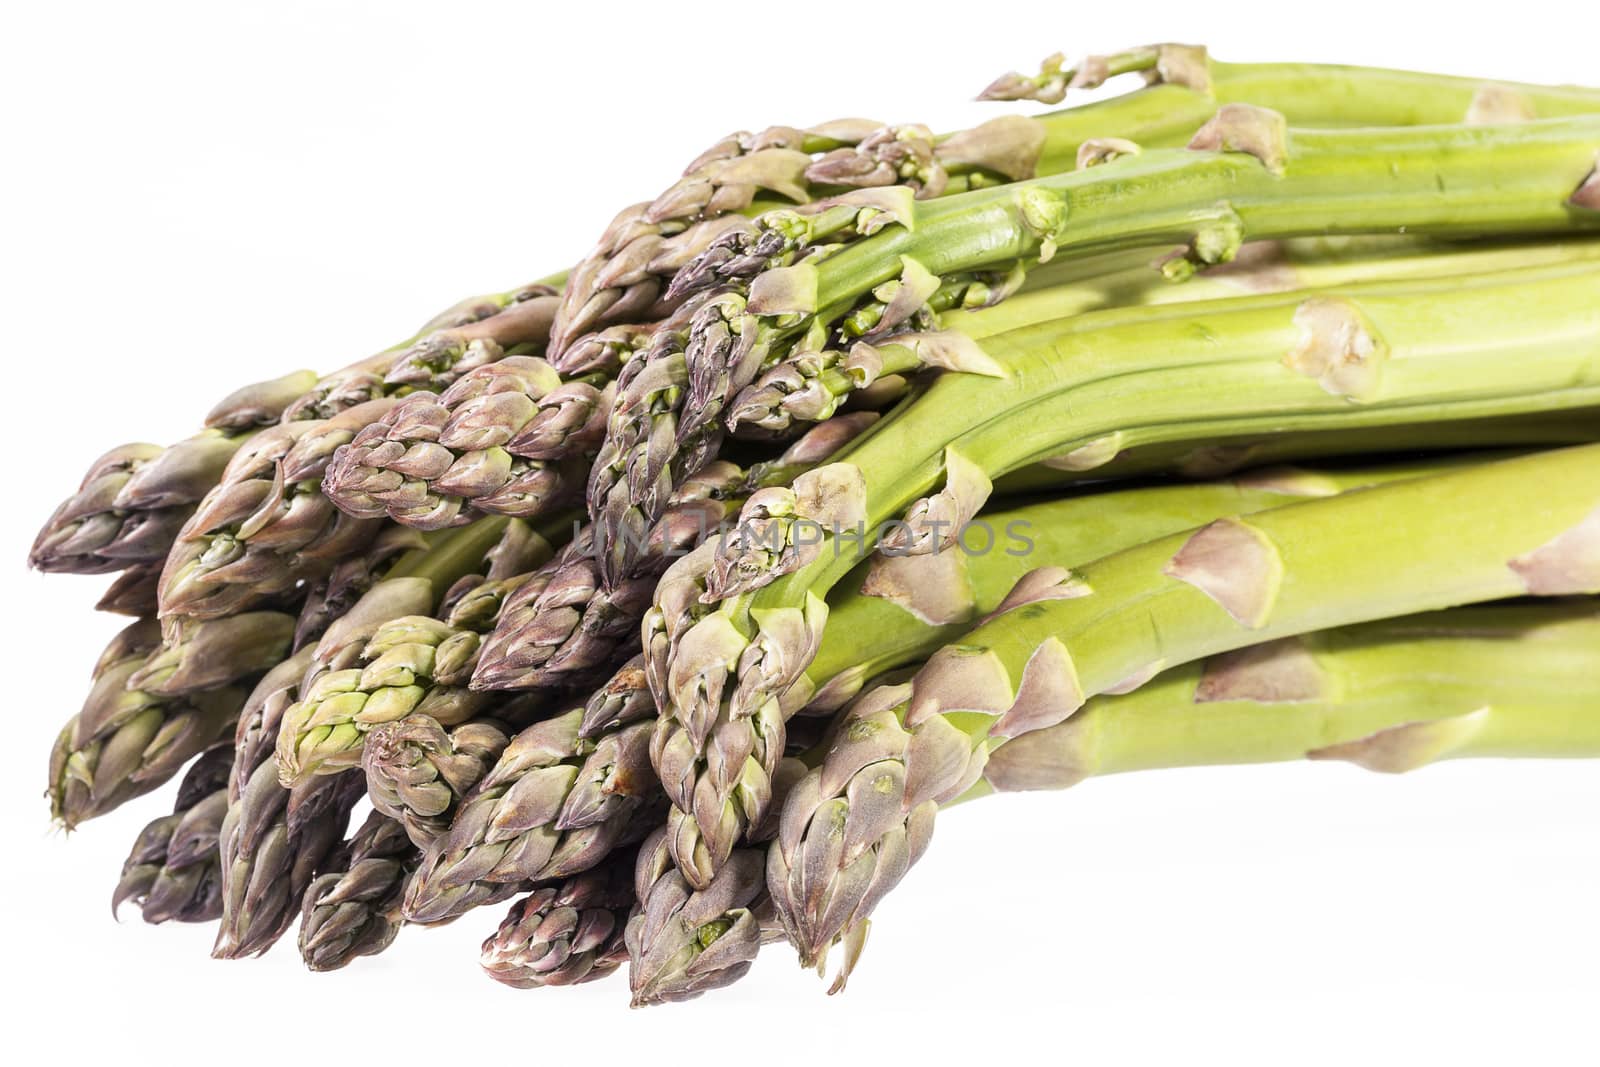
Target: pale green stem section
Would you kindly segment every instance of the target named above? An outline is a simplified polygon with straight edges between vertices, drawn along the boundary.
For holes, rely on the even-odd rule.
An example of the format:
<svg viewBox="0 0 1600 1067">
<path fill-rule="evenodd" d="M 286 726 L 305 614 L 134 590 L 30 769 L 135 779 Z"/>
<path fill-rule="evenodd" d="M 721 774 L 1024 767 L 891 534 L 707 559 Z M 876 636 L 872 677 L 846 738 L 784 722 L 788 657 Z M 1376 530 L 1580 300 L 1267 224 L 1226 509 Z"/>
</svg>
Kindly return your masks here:
<svg viewBox="0 0 1600 1067">
<path fill-rule="evenodd" d="M 1061 789 L 1091 776 L 1164 768 L 1280 762 L 1312 758 L 1349 759 L 1375 770 L 1402 771 L 1444 759 L 1470 757 L 1594 758 L 1600 755 L 1600 610 L 1592 600 L 1560 604 L 1476 607 L 1308 634 L 1287 647 L 1319 681 L 1321 692 L 1283 700 L 1258 695 L 1217 700 L 1202 683 L 1217 680 L 1210 664 L 1195 663 L 1169 671 L 1129 695 L 1097 697 L 1065 722 L 1000 745 L 990 763 L 999 785 L 1008 788 L 1007 774 L 1025 768 L 1031 777 L 1014 784 Z M 962 800 L 992 793 L 997 783 L 983 779 Z"/>
</svg>

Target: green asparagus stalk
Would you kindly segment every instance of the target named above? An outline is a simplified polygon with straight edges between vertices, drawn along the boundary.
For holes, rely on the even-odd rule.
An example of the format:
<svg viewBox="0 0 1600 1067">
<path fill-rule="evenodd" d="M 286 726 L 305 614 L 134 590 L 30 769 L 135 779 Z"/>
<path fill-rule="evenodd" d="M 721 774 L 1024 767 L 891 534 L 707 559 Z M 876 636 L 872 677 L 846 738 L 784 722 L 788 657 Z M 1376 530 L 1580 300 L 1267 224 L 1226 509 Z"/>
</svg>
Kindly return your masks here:
<svg viewBox="0 0 1600 1067">
<path fill-rule="evenodd" d="M 153 620 L 141 620 L 120 631 L 102 654 L 94 670 L 94 682 L 81 710 L 68 722 L 57 739 L 50 758 L 48 791 L 53 819 L 69 830 L 165 783 L 191 759 L 233 728 L 246 692 L 233 684 L 235 672 L 226 668 L 230 655 L 241 654 L 237 646 L 227 643 L 212 648 L 220 657 L 212 662 L 223 667 L 201 686 L 174 685 L 170 693 L 129 686 L 166 653 L 161 647 L 159 628 Z M 159 678 L 168 684 L 194 676 L 190 670 L 160 673 Z M 255 669 L 252 665 L 237 673 L 244 675 Z"/>
<path fill-rule="evenodd" d="M 634 849 L 615 853 L 595 868 L 533 891 L 513 904 L 494 935 L 484 941 L 479 962 L 489 977 L 518 989 L 579 984 L 603 978 L 615 971 L 628 958 L 622 935 L 633 899 Z"/>
<path fill-rule="evenodd" d="M 1074 711 L 1069 702 L 1047 713 L 1062 721 L 1011 737 L 990 732 L 998 720 L 941 683 L 938 711 L 922 714 L 910 710 L 929 701 L 932 664 L 911 683 L 872 691 L 851 708 L 824 762 L 790 794 L 769 856 L 768 878 L 780 918 L 807 965 L 817 964 L 835 942 L 859 946 L 871 912 L 926 848 L 938 807 L 998 790 L 1066 788 L 1092 775 L 1151 768 L 1338 758 L 1376 771 L 1403 772 L 1441 759 L 1474 756 L 1592 757 L 1600 753 L 1600 617 L 1592 600 L 1536 605 L 1474 607 L 1280 638 L 1169 669 L 1126 695 L 1096 697 Z M 1019 612 L 975 630 L 972 639 L 986 642 L 1026 623 Z"/>
<path fill-rule="evenodd" d="M 298 943 L 300 954 L 307 967 L 315 972 L 339 969 L 359 957 L 377 954 L 392 944 L 402 924 L 397 910 L 406 877 L 415 866 L 417 851 L 399 822 L 375 811 L 343 847 L 342 861 L 310 883 L 303 898 Z"/>
<path fill-rule="evenodd" d="M 1095 329 L 1117 321 L 1107 310 L 1177 304 L 1368 282 L 1478 274 L 1550 264 L 1593 261 L 1600 253 L 1600 241 L 1581 237 L 1560 241 L 1493 243 L 1471 246 L 1405 238 L 1305 238 L 1246 244 L 1234 259 L 1176 286 L 1151 268 L 1149 251 L 1110 253 L 1068 261 L 1045 286 L 975 310 L 958 307 L 932 317 L 926 328 L 888 335 L 876 344 L 857 340 L 845 350 L 796 350 L 746 388 L 732 403 L 726 422 L 734 432 L 749 425 L 765 433 L 789 431 L 794 425 L 826 417 L 886 375 L 904 375 L 929 367 L 982 372 L 989 367 L 979 355 L 984 338 L 1097 311 Z"/>
<path fill-rule="evenodd" d="M 1188 254 L 1165 268 L 1173 278 L 1234 257 L 1242 241 L 1326 232 L 1482 234 L 1572 231 L 1600 224 L 1600 214 L 1583 208 L 1577 193 L 1591 173 L 1600 123 L 1591 118 L 1559 119 L 1512 126 L 1289 132 L 1279 113 L 1231 104 L 1196 134 L 1187 149 L 1161 149 L 1127 156 L 1081 171 L 929 202 L 852 201 L 837 209 L 868 235 L 831 254 L 785 266 L 810 240 L 805 228 L 793 228 L 786 249 L 764 261 L 745 255 L 749 289 L 723 293 L 702 304 L 645 358 L 662 366 L 636 378 L 650 389 L 624 382 L 588 489 L 592 514 L 605 530 L 633 530 L 657 515 L 671 486 L 714 449 L 726 405 L 763 369 L 782 360 L 797 346 L 828 347 L 831 334 L 871 339 L 911 319 L 942 286 L 966 274 L 1119 246 L 1187 244 Z M 609 547 L 599 558 L 628 562 L 628 553 Z M 684 383 L 664 392 L 653 384 L 663 380 Z"/>
<path fill-rule="evenodd" d="M 656 201 L 627 208 L 610 224 L 595 250 L 572 272 L 552 336 L 551 350 L 557 360 L 583 336 L 607 323 L 636 322 L 663 309 L 662 293 L 697 248 L 749 227 L 733 213 L 758 210 L 760 203 L 809 201 L 851 187 L 904 186 L 922 198 L 1072 170 L 1086 145 L 1116 137 L 1147 145 L 1177 146 L 1226 103 L 1251 103 L 1281 111 L 1296 125 L 1431 125 L 1509 115 L 1551 117 L 1595 112 L 1600 99 L 1592 90 L 1530 86 L 1346 66 L 1219 63 L 1195 46 L 1159 45 L 1089 62 L 1058 76 L 1061 92 L 1081 69 L 1080 87 L 1120 72 L 1142 71 L 1153 82 L 1147 88 L 1113 99 L 1028 119 L 1010 116 L 941 138 L 918 126 L 887 127 L 865 120 L 842 120 L 805 129 L 786 127 L 730 136 L 689 164 L 684 177 Z M 991 98 L 1058 100 L 1051 75 L 1038 83 L 1016 76 L 991 86 Z"/>
<path fill-rule="evenodd" d="M 1581 263 L 1475 279 L 1457 278 L 1207 303 L 1185 313 L 1172 309 L 1106 313 L 1127 320 L 1096 332 L 1090 314 L 1063 328 L 1032 328 L 987 339 L 986 347 L 1005 372 L 1001 377 L 945 377 L 879 425 L 836 462 L 797 479 L 793 490 L 752 498 L 741 521 L 755 523 L 748 550 L 683 568 L 675 585 L 664 580 L 645 626 L 657 698 L 665 719 L 684 731 L 683 740 L 658 740 L 658 751 L 677 750 L 663 779 L 680 810 L 700 810 L 701 832 L 725 849 L 738 823 L 731 798 L 748 759 L 782 737 L 782 696 L 812 657 L 826 621 L 824 597 L 833 584 L 881 536 L 893 551 L 928 550 L 958 532 L 987 495 L 990 478 L 1054 453 L 1085 474 L 1126 446 L 1211 440 L 1270 428 L 1273 432 L 1363 428 L 1594 406 L 1596 393 L 1586 352 L 1598 326 L 1592 310 L 1599 275 Z M 768 584 L 709 609 L 701 602 L 712 580 L 745 588 Z M 985 397 L 1016 396 L 1018 407 L 989 406 Z M 700 785 L 702 758 L 723 771 Z M 1171 367 L 1171 374 L 1140 369 L 1155 364 Z"/>
<path fill-rule="evenodd" d="M 997 610 L 1029 571 L 1042 568 L 1074 568 L 1105 554 L 1236 514 L 1247 514 L 1303 500 L 1448 470 L 1460 461 L 1447 459 L 1376 467 L 1320 470 L 1264 469 L 1227 483 L 1161 487 L 1070 497 L 982 515 L 983 539 L 974 537 L 972 547 L 917 556 L 874 556 L 841 582 L 830 601 L 829 622 L 815 657 L 786 692 L 777 713 L 786 716 L 800 711 L 830 715 L 842 707 L 873 677 L 920 661 L 946 641 L 955 639 L 984 614 Z M 765 779 L 771 723 L 758 716 L 749 741 L 752 759 L 740 768 L 731 810 L 720 814 L 716 833 L 704 838 L 698 808 L 676 808 L 669 816 L 675 857 L 693 883 L 707 885 L 724 850 L 739 833 L 747 810 L 770 810 Z M 703 803 L 705 786 L 693 742 L 662 720 L 653 739 L 652 758 L 669 789 Z M 695 559 L 663 578 L 661 603 L 668 608 L 678 596 L 696 596 Z"/>
<path fill-rule="evenodd" d="M 192 764 L 181 781 L 172 814 L 153 820 L 141 831 L 125 864 L 112 901 L 113 915 L 129 900 L 139 906 L 144 921 L 154 924 L 170 921 L 203 923 L 220 917 L 222 910 L 218 840 L 221 824 L 227 809 L 227 784 L 234 752 L 232 743 L 223 742 L 208 749 Z"/>
</svg>

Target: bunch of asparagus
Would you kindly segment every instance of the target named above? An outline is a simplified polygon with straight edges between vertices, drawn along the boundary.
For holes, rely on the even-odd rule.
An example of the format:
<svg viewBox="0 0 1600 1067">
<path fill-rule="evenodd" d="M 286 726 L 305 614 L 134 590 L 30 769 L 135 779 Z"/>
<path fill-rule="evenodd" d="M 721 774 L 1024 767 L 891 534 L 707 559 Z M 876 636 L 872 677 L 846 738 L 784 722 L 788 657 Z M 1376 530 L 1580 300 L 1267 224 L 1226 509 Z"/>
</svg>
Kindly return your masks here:
<svg viewBox="0 0 1600 1067">
<path fill-rule="evenodd" d="M 955 134 L 854 120 L 736 134 L 700 154 L 661 196 L 623 210 L 570 272 L 449 307 L 400 344 L 330 373 L 294 372 L 235 391 L 178 444 L 113 448 L 46 522 L 29 559 L 39 570 L 118 574 L 99 607 L 135 617 L 97 661 L 87 702 L 62 730 L 48 766 L 51 812 L 69 830 L 183 773 L 174 808 L 140 832 L 114 893 L 152 921 L 218 921 L 217 957 L 259 955 L 295 924 L 305 964 L 321 971 L 385 949 L 406 927 L 450 922 L 478 906 L 512 901 L 481 957 L 491 977 L 521 987 L 582 983 L 626 966 L 634 1004 L 683 1000 L 738 979 L 764 944 L 786 940 L 809 967 L 840 948 L 833 989 L 857 966 L 874 910 L 928 847 L 939 809 L 995 791 L 1060 788 L 1118 770 L 1311 758 L 1400 772 L 1451 756 L 1600 756 L 1600 93 L 1357 68 L 1217 63 L 1198 47 L 1161 45 L 1000 78 L 984 97 L 1051 103 L 1117 75 L 1142 74 L 1145 86 L 1085 107 L 1000 117 Z"/>
</svg>

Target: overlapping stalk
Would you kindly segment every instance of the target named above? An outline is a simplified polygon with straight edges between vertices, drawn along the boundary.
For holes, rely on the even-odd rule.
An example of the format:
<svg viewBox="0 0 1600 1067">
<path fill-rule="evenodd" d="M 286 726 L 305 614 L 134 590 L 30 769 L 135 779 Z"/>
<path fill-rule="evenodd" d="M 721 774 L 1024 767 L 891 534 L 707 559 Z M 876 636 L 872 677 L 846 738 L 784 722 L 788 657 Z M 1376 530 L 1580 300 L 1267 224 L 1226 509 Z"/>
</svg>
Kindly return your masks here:
<svg viewBox="0 0 1600 1067">
<path fill-rule="evenodd" d="M 676 807 L 695 816 L 713 858 L 730 848 L 747 806 L 762 807 L 760 792 L 735 800 L 781 743 L 786 693 L 806 668 L 824 631 L 827 589 L 882 535 L 896 551 L 925 551 L 948 540 L 986 499 L 991 478 L 1053 454 L 1086 472 L 1133 445 L 1205 442 L 1262 427 L 1274 431 L 1353 429 L 1403 423 L 1418 433 L 1429 422 L 1595 405 L 1598 393 L 1584 348 L 1598 328 L 1590 310 L 1600 275 L 1582 262 L 1515 272 L 1206 303 L 1197 315 L 1166 308 L 1107 312 L 1114 322 L 1095 331 L 1094 316 L 987 338 L 985 348 L 1006 373 L 997 377 L 946 376 L 874 429 L 839 461 L 796 480 L 792 494 L 763 504 L 763 535 L 744 556 L 688 558 L 664 579 L 646 624 L 646 648 L 664 721 L 656 761 Z M 738 595 L 708 609 L 709 584 L 732 575 L 743 583 Z"/>
<path fill-rule="evenodd" d="M 1325 692 L 1293 640 L 1275 647 L 1290 651 L 1277 661 L 1260 651 L 1272 642 L 1356 623 L 1515 596 L 1559 596 L 1600 592 L 1600 446 L 1584 446 L 1490 463 L 1211 523 L 1110 555 L 1080 568 L 1039 574 L 1002 612 L 935 653 L 908 685 L 875 690 L 858 700 L 824 768 L 797 787 L 783 813 L 779 845 L 770 859 L 769 884 L 787 895 L 782 907 L 791 939 L 812 963 L 862 918 L 924 848 L 935 807 L 962 794 L 980 778 L 988 752 L 1013 739 L 1066 722 L 1095 696 L 1136 691 L 1157 674 L 1212 656 L 1253 648 L 1230 662 L 1266 666 L 1239 670 L 1240 684 L 1267 700 L 1275 690 L 1309 699 Z M 1566 665 L 1592 674 L 1592 617 L 1577 660 Z M 1497 683 L 1522 676 L 1500 664 L 1477 680 Z M 853 804 L 862 805 L 856 825 L 841 823 Z M 1463 524 L 1476 532 L 1469 546 L 1458 543 Z M 1453 713 L 1483 707 L 1481 699 Z"/>
<path fill-rule="evenodd" d="M 591 680 L 596 672 L 614 667 L 625 642 L 633 640 L 661 573 L 675 560 L 718 531 L 751 495 L 766 486 L 785 484 L 800 473 L 827 460 L 878 419 L 876 412 L 857 412 L 820 423 L 774 459 L 743 468 L 727 462 L 711 463 L 677 489 L 671 506 L 650 531 L 630 577 L 609 590 L 601 579 L 594 526 L 587 526 L 550 569 L 546 581 L 527 584 L 508 598 L 491 634 L 485 640 L 472 683 L 475 688 L 516 690 L 561 688 Z"/>
<path fill-rule="evenodd" d="M 648 528 L 674 482 L 699 465 L 716 442 L 721 414 L 759 372 L 787 358 L 794 345 L 817 356 L 911 325 L 925 303 L 958 293 L 972 272 L 1003 271 L 1061 249 L 1074 254 L 1117 244 L 1186 244 L 1188 255 L 1167 265 L 1171 277 L 1231 258 L 1241 239 L 1343 231 L 1449 232 L 1452 227 L 1546 229 L 1567 222 L 1559 205 L 1583 180 L 1594 137 L 1570 145 L 1571 160 L 1537 162 L 1539 150 L 1505 144 L 1500 167 L 1521 154 L 1532 169 L 1553 165 L 1556 185 L 1522 205 L 1514 222 L 1492 210 L 1460 213 L 1476 183 L 1480 208 L 1499 201 L 1493 165 L 1457 187 L 1463 175 L 1433 171 L 1455 155 L 1446 137 L 1389 132 L 1390 141 L 1302 130 L 1290 143 L 1280 114 L 1249 105 L 1228 104 L 1195 135 L 1199 122 L 1188 125 L 1190 149 L 1216 151 L 1219 159 L 1258 156 L 1256 181 L 1224 166 L 1210 168 L 1183 149 L 1162 149 L 1112 160 L 1112 173 L 1093 180 L 1100 168 L 917 203 L 908 190 L 870 189 L 806 211 L 779 210 L 751 229 L 734 229 L 679 273 L 681 278 L 712 279 L 733 287 L 696 305 L 686 304 L 659 330 L 646 358 L 653 366 L 640 389 L 624 382 L 590 490 L 591 515 L 617 530 Z M 1340 182 L 1362 184 L 1363 198 L 1337 197 Z M 626 550 L 602 552 L 618 572 L 629 562 Z M 1425 190 L 1436 217 L 1416 212 Z M 1390 154 L 1409 161 L 1388 172 Z M 1079 223 L 1086 208 L 1096 217 Z"/>
<path fill-rule="evenodd" d="M 991 85 L 986 98 L 1059 101 L 1073 78 L 1085 89 L 1119 73 L 1144 72 L 1149 87 L 1117 98 L 1028 118 L 1010 116 L 955 134 L 937 135 L 913 124 L 895 127 L 855 118 L 804 128 L 776 126 L 757 133 L 733 133 L 691 162 L 678 182 L 653 202 L 630 206 L 613 219 L 597 246 L 570 275 L 550 345 L 556 360 L 600 326 L 661 318 L 663 292 L 697 247 L 750 227 L 737 213 L 758 213 L 762 204 L 807 203 L 856 187 L 904 186 L 924 198 L 1072 170 L 1086 142 L 1118 137 L 1148 146 L 1179 146 L 1222 105 L 1245 102 L 1279 110 L 1297 125 L 1431 125 L 1508 112 L 1503 102 L 1515 101 L 1515 114 L 1554 117 L 1600 111 L 1600 94 L 1582 88 L 1537 86 L 1345 66 L 1302 64 L 1232 64 L 1213 60 L 1198 46 L 1156 45 L 1045 72 L 1039 79 L 1010 76 Z"/>
<path fill-rule="evenodd" d="M 415 845 L 424 849 L 445 831 L 461 799 L 484 777 L 510 742 L 509 727 L 493 718 L 471 719 L 449 730 L 426 714 L 415 713 L 397 721 L 379 724 L 369 732 L 362 753 L 362 768 L 366 777 L 367 793 L 377 811 L 398 822 Z"/>
</svg>

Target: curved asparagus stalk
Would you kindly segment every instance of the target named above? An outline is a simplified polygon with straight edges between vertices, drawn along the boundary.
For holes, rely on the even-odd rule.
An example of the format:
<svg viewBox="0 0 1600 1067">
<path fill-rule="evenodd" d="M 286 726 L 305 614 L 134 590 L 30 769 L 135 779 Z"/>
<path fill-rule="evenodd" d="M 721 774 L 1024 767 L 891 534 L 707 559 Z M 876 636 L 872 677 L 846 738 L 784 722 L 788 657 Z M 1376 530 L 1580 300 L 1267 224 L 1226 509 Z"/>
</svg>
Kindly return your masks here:
<svg viewBox="0 0 1600 1067">
<path fill-rule="evenodd" d="M 172 814 L 151 821 L 140 833 L 123 868 L 111 903 L 114 916 L 128 900 L 138 905 L 147 923 L 211 921 L 222 914 L 218 837 L 227 806 L 227 784 L 234 753 L 233 744 L 225 742 L 208 749 L 190 766 L 179 786 Z"/>
<path fill-rule="evenodd" d="M 579 984 L 603 978 L 615 971 L 628 957 L 622 936 L 633 899 L 634 850 L 629 849 L 613 854 L 595 868 L 535 890 L 512 905 L 495 934 L 484 941 L 479 964 L 492 979 L 520 989 Z"/>
<path fill-rule="evenodd" d="M 220 836 L 224 912 L 212 955 L 229 959 L 258 955 L 272 946 L 293 921 L 309 883 L 338 850 L 350 812 L 360 794 L 357 776 L 318 778 L 291 791 L 279 784 L 272 746 L 284 711 L 294 700 L 301 677 L 314 660 L 314 649 L 306 648 L 267 674 L 250 695 L 235 736 L 235 758 L 229 784 L 229 805 Z M 359 625 L 359 613 L 349 623 Z"/>
<path fill-rule="evenodd" d="M 400 823 L 375 811 L 343 847 L 343 861 L 311 882 L 303 897 L 298 946 L 303 961 L 313 972 L 339 969 L 359 957 L 377 954 L 392 944 L 402 924 L 397 910 L 405 880 L 419 855 Z"/>
<path fill-rule="evenodd" d="M 1572 338 L 1594 331 L 1586 309 L 1595 291 L 1594 267 L 1581 264 L 1508 273 L 1491 279 L 1446 279 L 1201 305 L 1198 315 L 1160 308 L 1106 330 L 1078 332 L 1090 315 L 1060 330 L 1023 331 L 986 342 L 1005 376 L 941 380 L 866 436 L 839 461 L 799 478 L 779 509 L 771 496 L 761 502 L 778 529 L 762 534 L 763 560 L 733 561 L 727 572 L 750 584 L 778 580 L 709 611 L 701 602 L 714 571 L 708 558 L 662 580 L 646 646 L 658 662 L 652 684 L 664 715 L 686 732 L 671 762 L 668 791 L 682 810 L 698 808 L 703 832 L 724 848 L 739 822 L 728 801 L 750 758 L 781 737 L 785 693 L 813 656 L 826 619 L 825 592 L 881 535 L 894 551 L 927 549 L 958 532 L 987 494 L 989 478 L 1055 452 L 1086 472 L 1130 445 L 1231 436 L 1269 425 L 1274 432 L 1425 423 L 1498 414 L 1546 412 L 1594 404 L 1595 384 L 1573 356 Z M 1173 373 L 1143 373 L 1141 356 L 1121 347 L 1137 335 L 1140 352 L 1174 356 Z M 1519 314 L 1548 297 L 1552 332 L 1539 340 Z M 714 784 L 691 785 L 711 745 L 726 746 L 711 762 L 724 769 Z M 1014 394 L 1022 405 L 1003 415 L 981 398 Z M 959 425 L 970 415 L 976 433 L 964 438 Z"/>
<path fill-rule="evenodd" d="M 578 736 L 583 709 L 576 709 L 526 728 L 513 739 L 494 766 L 460 806 L 448 830 L 427 848 L 420 868 L 409 884 L 403 910 L 408 921 L 427 923 L 445 922 L 476 906 L 505 899 L 532 882 L 564 877 L 592 868 L 636 832 L 658 790 L 648 768 L 649 722 L 639 722 L 590 741 Z"/>
<path fill-rule="evenodd" d="M 807 965 L 819 963 L 834 943 L 863 939 L 870 912 L 925 850 L 939 807 L 997 790 L 1066 788 L 1090 776 L 1140 769 L 1301 759 L 1344 759 L 1376 771 L 1401 772 L 1444 758 L 1471 756 L 1592 756 L 1600 751 L 1600 618 L 1591 602 L 1474 607 L 1274 640 L 1168 670 L 1126 695 L 1095 697 L 1060 722 L 1010 738 L 987 733 L 997 720 L 986 708 L 964 718 L 953 690 L 943 689 L 942 710 L 920 716 L 910 709 L 929 699 L 928 678 L 873 691 L 852 708 L 825 761 L 790 795 L 766 869 L 778 915 Z M 997 636 L 1017 620 L 1005 616 L 973 633 Z"/>
<path fill-rule="evenodd" d="M 53 819 L 69 830 L 88 819 L 109 812 L 126 801 L 161 786 L 187 762 L 225 734 L 237 719 L 246 692 L 229 684 L 233 674 L 209 686 L 169 696 L 128 686 L 147 667 L 153 657 L 162 657 L 159 627 L 151 619 L 132 623 L 112 640 L 95 666 L 93 685 L 80 711 L 64 727 L 50 756 L 48 791 Z"/>
<path fill-rule="evenodd" d="M 388 518 L 421 529 L 438 529 L 458 523 L 465 508 L 532 517 L 572 496 L 578 474 L 573 463 L 597 445 L 610 403 L 600 384 L 586 381 L 564 382 L 545 360 L 515 356 L 470 372 L 441 394 L 414 393 L 356 435 L 328 467 L 321 488 L 345 513 L 361 518 Z"/>
<path fill-rule="evenodd" d="M 727 422 L 732 431 L 748 425 L 770 434 L 825 417 L 883 378 L 931 368 L 992 374 L 994 366 L 981 349 L 985 338 L 1095 311 L 1095 329 L 1115 323 L 1109 308 L 1133 309 L 1368 282 L 1472 274 L 1591 260 L 1600 255 L 1600 241 L 1581 237 L 1561 242 L 1521 242 L 1470 248 L 1413 238 L 1369 237 L 1294 239 L 1244 244 L 1234 259 L 1176 286 L 1151 268 L 1149 251 L 1091 256 L 1050 269 L 1049 284 L 993 304 L 963 303 L 934 315 L 925 329 L 908 329 L 850 343 L 847 350 L 808 350 L 802 345 L 745 389 L 730 406 Z"/>
<path fill-rule="evenodd" d="M 1586 446 L 1495 462 L 1209 524 L 1105 557 L 1082 568 L 1041 575 L 999 615 L 933 655 L 908 687 L 878 691 L 858 704 L 857 717 L 904 715 L 908 775 L 897 783 L 887 780 L 870 817 L 879 832 L 843 857 L 831 815 L 825 820 L 841 870 L 851 868 L 849 893 L 868 899 L 921 851 L 933 805 L 961 794 L 978 777 L 988 748 L 1066 720 L 1094 695 L 1131 691 L 1159 672 L 1199 659 L 1321 629 L 1511 596 L 1584 594 L 1599 588 L 1600 446 Z M 826 947 L 856 904 L 821 906 L 820 888 L 807 888 L 804 908 L 815 927 L 799 940 L 808 958 Z M 785 816 L 784 841 L 798 841 L 807 801 L 795 801 Z M 899 744 L 892 735 L 864 727 L 840 734 L 889 748 Z M 842 780 L 837 774 L 812 781 L 820 802 L 837 795 Z M 1474 530 L 1474 538 L 1460 543 L 1462 523 Z"/>
<path fill-rule="evenodd" d="M 424 849 L 445 831 L 461 799 L 485 776 L 509 743 L 508 726 L 492 718 L 472 719 L 448 730 L 428 715 L 414 714 L 398 721 L 379 724 L 369 732 L 362 754 L 362 768 L 366 778 L 368 795 L 376 810 L 402 825 L 413 843 Z"/>
</svg>

